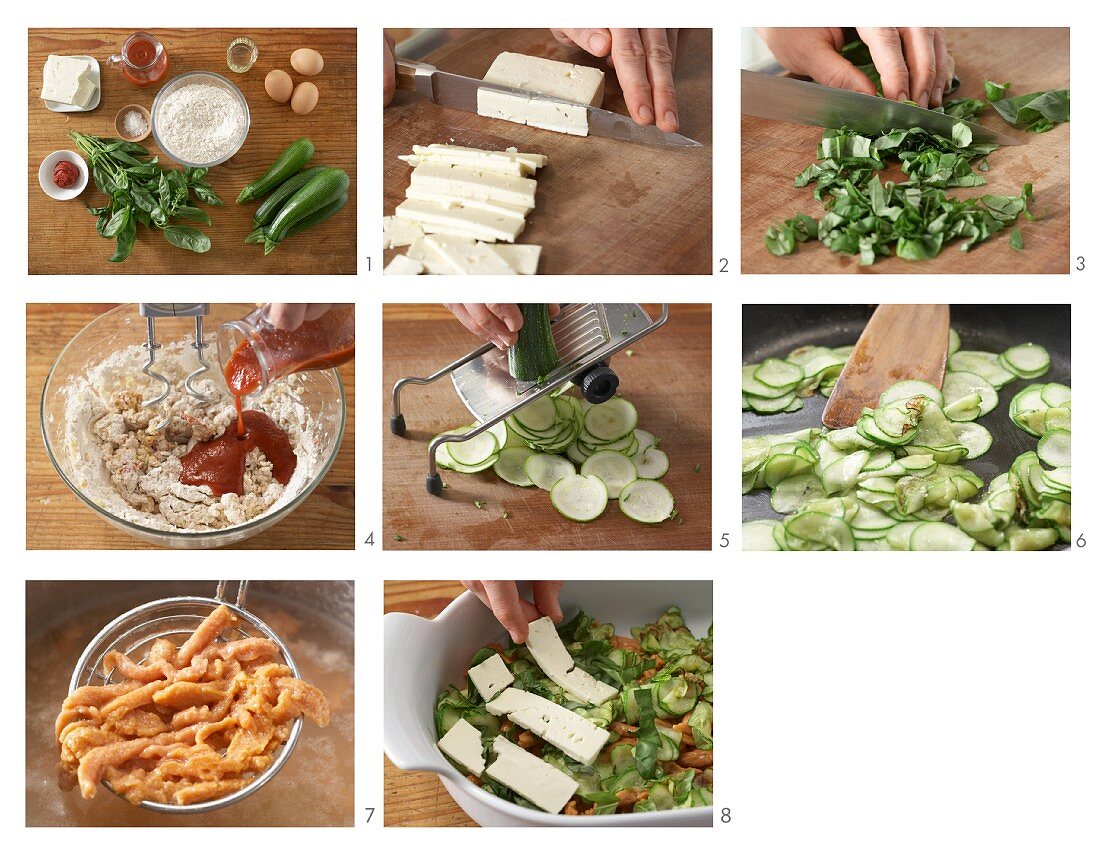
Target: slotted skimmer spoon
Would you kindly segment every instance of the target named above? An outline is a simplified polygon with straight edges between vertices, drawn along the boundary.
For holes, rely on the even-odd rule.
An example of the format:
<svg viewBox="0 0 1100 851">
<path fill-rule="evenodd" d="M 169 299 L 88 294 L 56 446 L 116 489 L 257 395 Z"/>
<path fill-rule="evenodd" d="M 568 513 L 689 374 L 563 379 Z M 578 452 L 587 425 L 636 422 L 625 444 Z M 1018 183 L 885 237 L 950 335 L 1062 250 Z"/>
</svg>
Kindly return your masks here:
<svg viewBox="0 0 1100 851">
<path fill-rule="evenodd" d="M 227 593 L 227 580 L 220 580 L 214 597 L 182 596 L 158 599 L 131 609 L 110 622 L 90 641 L 76 665 L 69 686 L 69 694 L 83 686 L 102 686 L 118 682 L 113 671 L 105 672 L 103 663 L 107 653 L 113 650 L 120 651 L 139 664 L 144 662 L 154 642 L 163 637 L 180 646 L 207 616 L 220 606 L 225 605 L 238 619 L 237 624 L 218 637 L 218 642 L 250 637 L 265 637 L 275 644 L 294 678 L 302 678 L 299 669 L 285 643 L 265 622 L 245 608 L 248 580 L 239 581 L 235 602 L 230 602 Z M 301 731 L 302 721 L 300 717 L 294 720 L 288 737 L 271 765 L 246 786 L 221 798 L 184 805 L 142 801 L 139 806 L 154 811 L 173 814 L 199 814 L 213 811 L 241 801 L 270 781 L 283 767 L 293 751 Z M 105 780 L 102 785 L 115 792 Z"/>
</svg>

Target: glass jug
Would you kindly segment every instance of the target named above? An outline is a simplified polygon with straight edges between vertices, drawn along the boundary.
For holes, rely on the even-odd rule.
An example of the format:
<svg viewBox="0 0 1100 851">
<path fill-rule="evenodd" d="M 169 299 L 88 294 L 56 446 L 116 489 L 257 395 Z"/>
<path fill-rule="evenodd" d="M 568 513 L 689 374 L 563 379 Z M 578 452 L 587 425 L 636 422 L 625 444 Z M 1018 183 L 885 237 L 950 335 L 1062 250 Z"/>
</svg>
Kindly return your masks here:
<svg viewBox="0 0 1100 851">
<path fill-rule="evenodd" d="M 167 70 L 168 64 L 168 55 L 162 43 L 154 36 L 146 32 L 135 32 L 125 39 L 120 53 L 107 58 L 108 67 L 119 68 L 129 81 L 139 86 L 146 86 L 155 83 L 161 79 Z"/>
</svg>

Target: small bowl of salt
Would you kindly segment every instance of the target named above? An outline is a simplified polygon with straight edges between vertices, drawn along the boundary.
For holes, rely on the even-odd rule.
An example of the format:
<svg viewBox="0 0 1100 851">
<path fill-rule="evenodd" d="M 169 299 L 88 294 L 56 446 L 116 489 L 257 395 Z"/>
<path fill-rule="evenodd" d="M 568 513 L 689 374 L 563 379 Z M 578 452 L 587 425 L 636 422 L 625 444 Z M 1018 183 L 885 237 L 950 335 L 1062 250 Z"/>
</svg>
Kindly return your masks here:
<svg viewBox="0 0 1100 851">
<path fill-rule="evenodd" d="M 148 137 L 151 131 L 151 117 L 149 111 L 143 106 L 136 104 L 130 104 L 120 109 L 115 118 L 115 130 L 119 137 L 125 140 L 138 143 Z"/>
<path fill-rule="evenodd" d="M 225 77 L 212 72 L 196 71 L 178 75 L 161 88 L 153 103 L 151 122 L 152 135 L 161 151 L 172 160 L 185 167 L 208 168 L 223 163 L 237 153 L 246 139 L 250 124 L 250 115 L 247 102 L 238 87 Z"/>
</svg>

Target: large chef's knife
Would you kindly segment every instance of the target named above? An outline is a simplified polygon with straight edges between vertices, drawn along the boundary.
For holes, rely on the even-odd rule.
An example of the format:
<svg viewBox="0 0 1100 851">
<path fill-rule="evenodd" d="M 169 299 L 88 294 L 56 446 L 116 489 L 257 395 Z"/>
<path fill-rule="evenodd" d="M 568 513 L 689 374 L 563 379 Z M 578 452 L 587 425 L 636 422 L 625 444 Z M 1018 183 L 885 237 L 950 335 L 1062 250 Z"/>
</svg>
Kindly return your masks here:
<svg viewBox="0 0 1100 851">
<path fill-rule="evenodd" d="M 838 129 L 846 127 L 860 133 L 874 134 L 895 129 L 921 128 L 951 139 L 953 125 L 963 120 L 942 113 L 883 98 L 826 86 L 816 83 L 742 70 L 742 114 L 788 122 Z M 1022 144 L 1016 138 L 969 121 L 962 121 L 972 132 L 974 142 L 989 143 L 1005 146 Z"/>
<path fill-rule="evenodd" d="M 488 89 L 525 98 L 578 106 L 572 102 L 522 89 L 514 88 L 445 72 L 429 64 L 397 58 L 397 88 L 414 91 L 441 106 L 477 113 L 477 89 Z M 703 147 L 700 143 L 679 134 L 663 132 L 655 126 L 637 124 L 628 116 L 586 105 L 589 135 L 667 147 Z"/>
</svg>

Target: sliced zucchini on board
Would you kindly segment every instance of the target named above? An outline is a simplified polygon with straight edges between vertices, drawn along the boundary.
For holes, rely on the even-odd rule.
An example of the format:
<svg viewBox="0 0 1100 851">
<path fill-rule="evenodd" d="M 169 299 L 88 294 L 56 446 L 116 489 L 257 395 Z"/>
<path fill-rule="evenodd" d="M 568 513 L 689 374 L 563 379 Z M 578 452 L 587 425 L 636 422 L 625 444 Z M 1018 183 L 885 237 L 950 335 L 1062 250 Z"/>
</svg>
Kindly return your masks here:
<svg viewBox="0 0 1100 851">
<path fill-rule="evenodd" d="M 574 474 L 558 480 L 550 490 L 551 503 L 558 512 L 569 519 L 580 522 L 591 522 L 602 514 L 608 502 L 608 490 L 602 480 L 595 476 L 578 475 Z"/>
<path fill-rule="evenodd" d="M 658 480 L 667 473 L 670 463 L 668 455 L 663 451 L 651 445 L 636 456 L 635 461 L 638 477 L 644 479 Z"/>
<path fill-rule="evenodd" d="M 585 415 L 584 426 L 589 433 L 600 441 L 609 442 L 621 439 L 635 429 L 638 421 L 637 409 L 632 404 L 621 397 L 614 397 L 606 402 L 589 408 Z"/>
<path fill-rule="evenodd" d="M 528 447 L 511 447 L 503 449 L 493 467 L 495 473 L 503 480 L 521 487 L 529 487 L 535 485 L 527 474 L 525 466 L 528 459 L 538 453 Z"/>
<path fill-rule="evenodd" d="M 582 466 L 580 471 L 582 475 L 595 475 L 605 483 L 609 499 L 618 499 L 621 491 L 624 487 L 637 479 L 639 475 L 634 463 L 631 459 L 616 451 L 603 450 L 595 453 L 586 460 Z"/>
<path fill-rule="evenodd" d="M 550 491 L 559 480 L 576 474 L 576 470 L 571 462 L 566 458 L 553 454 L 533 454 L 525 461 L 525 471 L 527 476 L 533 484 L 543 490 Z"/>
<path fill-rule="evenodd" d="M 485 431 L 478 435 L 463 441 L 450 442 L 445 444 L 453 462 L 459 465 L 470 467 L 482 464 L 499 451 L 499 447 L 496 436 L 490 431 Z"/>
<path fill-rule="evenodd" d="M 639 479 L 623 487 L 618 500 L 621 511 L 627 516 L 639 522 L 649 524 L 658 524 L 671 517 L 674 509 L 674 500 L 669 489 L 659 482 L 646 479 Z"/>
</svg>

